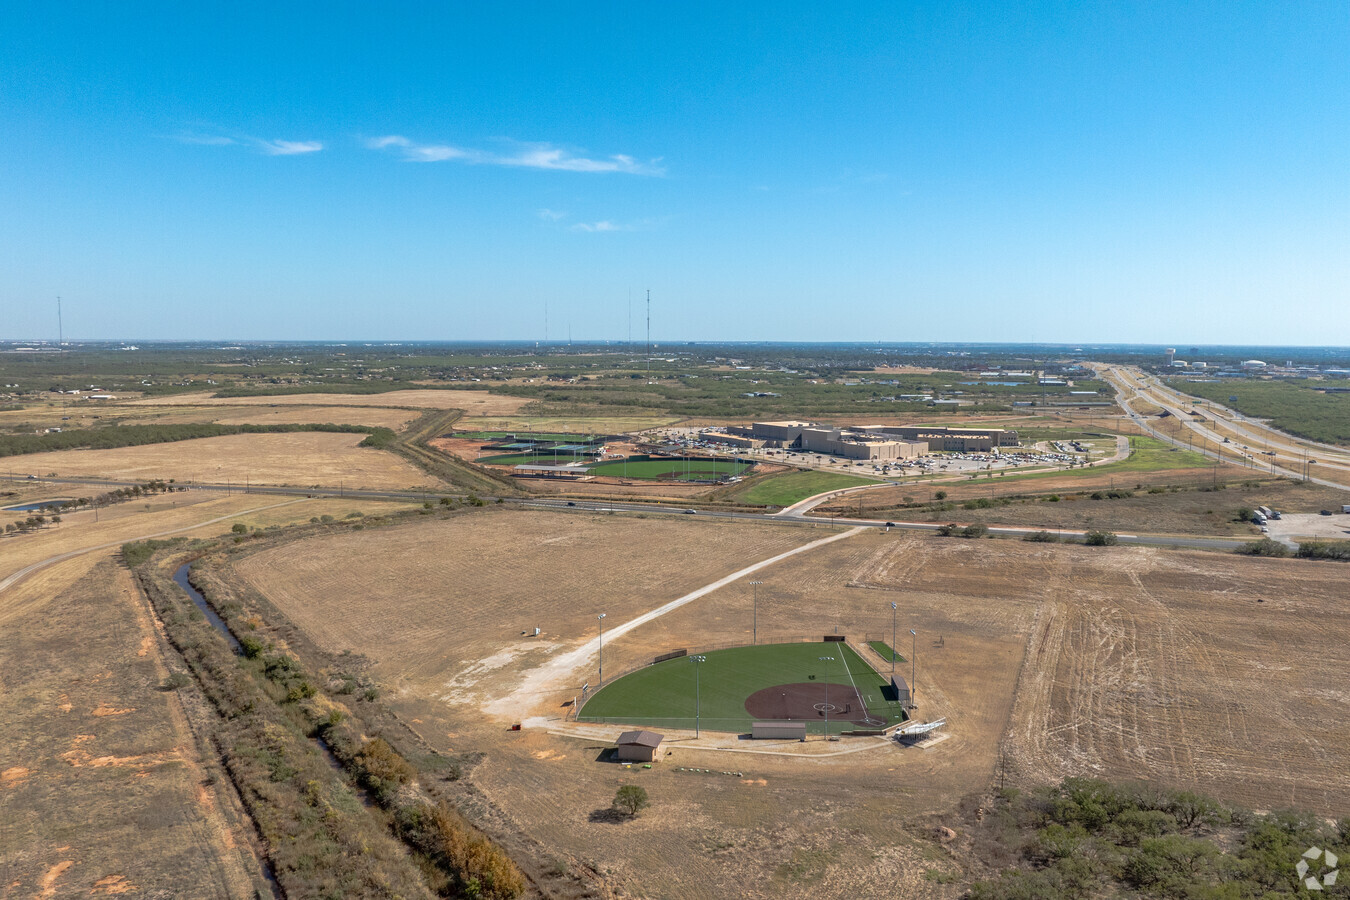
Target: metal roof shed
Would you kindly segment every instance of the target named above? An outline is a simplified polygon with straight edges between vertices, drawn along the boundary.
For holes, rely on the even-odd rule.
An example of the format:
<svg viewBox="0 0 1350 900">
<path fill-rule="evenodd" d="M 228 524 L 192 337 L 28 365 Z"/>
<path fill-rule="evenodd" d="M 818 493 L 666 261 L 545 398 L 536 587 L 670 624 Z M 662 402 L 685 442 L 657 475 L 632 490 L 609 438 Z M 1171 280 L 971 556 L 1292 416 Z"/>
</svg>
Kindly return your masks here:
<svg viewBox="0 0 1350 900">
<path fill-rule="evenodd" d="M 623 732 L 616 742 L 618 746 L 616 757 L 620 760 L 650 762 L 655 761 L 657 751 L 664 736 L 653 732 L 642 730 Z"/>
</svg>

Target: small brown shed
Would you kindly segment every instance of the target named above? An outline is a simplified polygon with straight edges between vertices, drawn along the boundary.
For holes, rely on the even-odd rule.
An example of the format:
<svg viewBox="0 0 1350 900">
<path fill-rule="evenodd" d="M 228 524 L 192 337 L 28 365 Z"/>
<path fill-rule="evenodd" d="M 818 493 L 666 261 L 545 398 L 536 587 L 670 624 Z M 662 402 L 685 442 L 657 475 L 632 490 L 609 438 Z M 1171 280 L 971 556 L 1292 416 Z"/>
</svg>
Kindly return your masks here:
<svg viewBox="0 0 1350 900">
<path fill-rule="evenodd" d="M 662 735 L 653 732 L 642 730 L 623 732 L 617 740 L 617 759 L 625 761 L 632 761 L 651 762 L 655 761 L 658 747 L 663 739 Z"/>
</svg>

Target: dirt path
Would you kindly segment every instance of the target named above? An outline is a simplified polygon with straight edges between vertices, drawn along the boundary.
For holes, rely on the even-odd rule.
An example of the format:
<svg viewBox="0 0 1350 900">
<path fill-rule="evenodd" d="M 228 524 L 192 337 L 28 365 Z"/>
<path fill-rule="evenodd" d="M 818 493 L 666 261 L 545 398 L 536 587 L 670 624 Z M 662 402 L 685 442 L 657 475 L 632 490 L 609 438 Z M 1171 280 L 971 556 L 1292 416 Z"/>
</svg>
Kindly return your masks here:
<svg viewBox="0 0 1350 900">
<path fill-rule="evenodd" d="M 304 501 L 309 498 L 299 498 L 265 506 L 243 510 L 187 526 L 145 535 L 107 542 L 59 554 L 31 564 L 0 580 L 0 594 L 35 572 L 54 564 L 85 554 L 120 546 L 129 542 L 161 538 L 190 531 L 233 518 Z"/>
<path fill-rule="evenodd" d="M 600 640 L 599 636 L 572 650 L 554 657 L 524 676 L 514 692 L 488 704 L 484 709 L 489 715 L 512 717 L 529 708 L 536 698 L 568 678 L 575 669 L 599 653 Z M 608 630 L 606 637 L 612 642 L 634 629 L 751 574 L 795 555 L 850 537 L 869 529 L 859 526 L 787 551 L 742 569 Z M 551 720 L 545 717 L 532 717 L 524 723 L 534 727 L 542 727 Z"/>
</svg>

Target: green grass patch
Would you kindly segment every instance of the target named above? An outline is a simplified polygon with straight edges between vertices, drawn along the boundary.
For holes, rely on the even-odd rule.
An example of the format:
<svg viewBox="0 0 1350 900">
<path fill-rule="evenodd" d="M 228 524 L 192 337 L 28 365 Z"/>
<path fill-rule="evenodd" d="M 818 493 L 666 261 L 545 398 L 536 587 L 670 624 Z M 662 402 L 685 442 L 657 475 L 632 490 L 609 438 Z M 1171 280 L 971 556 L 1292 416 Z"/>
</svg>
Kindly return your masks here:
<svg viewBox="0 0 1350 900">
<path fill-rule="evenodd" d="M 885 660 L 902 663 L 906 661 L 904 657 L 897 652 L 885 642 L 877 640 L 868 642 L 869 646 Z"/>
<path fill-rule="evenodd" d="M 845 643 L 807 642 L 740 647 L 707 652 L 705 662 L 696 665 L 689 657 L 676 658 L 642 668 L 605 685 L 588 700 L 578 718 L 585 721 L 693 729 L 695 725 L 697 669 L 700 727 L 715 731 L 748 732 L 754 719 L 745 707 L 746 698 L 757 691 L 779 685 L 815 682 L 852 688 L 855 684 L 871 715 L 892 724 L 905 720 L 902 703 L 884 700 L 882 688 L 890 683 Z M 821 735 L 826 728 L 823 715 L 808 720 L 808 730 Z M 829 721 L 831 733 L 860 727 L 836 718 Z M 822 661 L 819 657 L 834 657 L 833 661 Z"/>
<path fill-rule="evenodd" d="M 796 471 L 771 477 L 730 495 L 729 499 L 749 505 L 777 506 L 784 507 L 823 492 L 861 485 L 879 483 L 874 479 L 837 473 L 810 471 Z"/>
<path fill-rule="evenodd" d="M 752 464 L 732 459 L 713 459 L 693 457 L 671 459 L 635 456 L 628 459 L 601 463 L 591 467 L 591 474 L 596 475 L 645 479 L 710 480 L 726 476 L 740 475 L 752 468 Z"/>
</svg>

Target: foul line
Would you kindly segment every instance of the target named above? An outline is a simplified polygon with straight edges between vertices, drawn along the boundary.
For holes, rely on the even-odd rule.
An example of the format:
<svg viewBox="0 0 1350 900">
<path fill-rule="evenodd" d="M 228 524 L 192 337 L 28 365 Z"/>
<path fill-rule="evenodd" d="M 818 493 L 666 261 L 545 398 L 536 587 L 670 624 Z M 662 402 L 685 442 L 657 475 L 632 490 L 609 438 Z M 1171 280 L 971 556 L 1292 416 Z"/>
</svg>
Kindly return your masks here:
<svg viewBox="0 0 1350 900">
<path fill-rule="evenodd" d="M 597 637 L 574 649 L 549 660 L 523 677 L 518 688 L 510 695 L 494 701 L 486 706 L 487 712 L 509 715 L 519 711 L 520 706 L 527 704 L 553 680 L 567 676 L 579 665 L 598 653 L 601 639 Z M 868 530 L 868 526 L 859 526 L 795 548 L 749 566 L 606 631 L 606 637 L 611 641 L 616 640 L 634 629 L 738 580 L 790 557 Z"/>
</svg>

